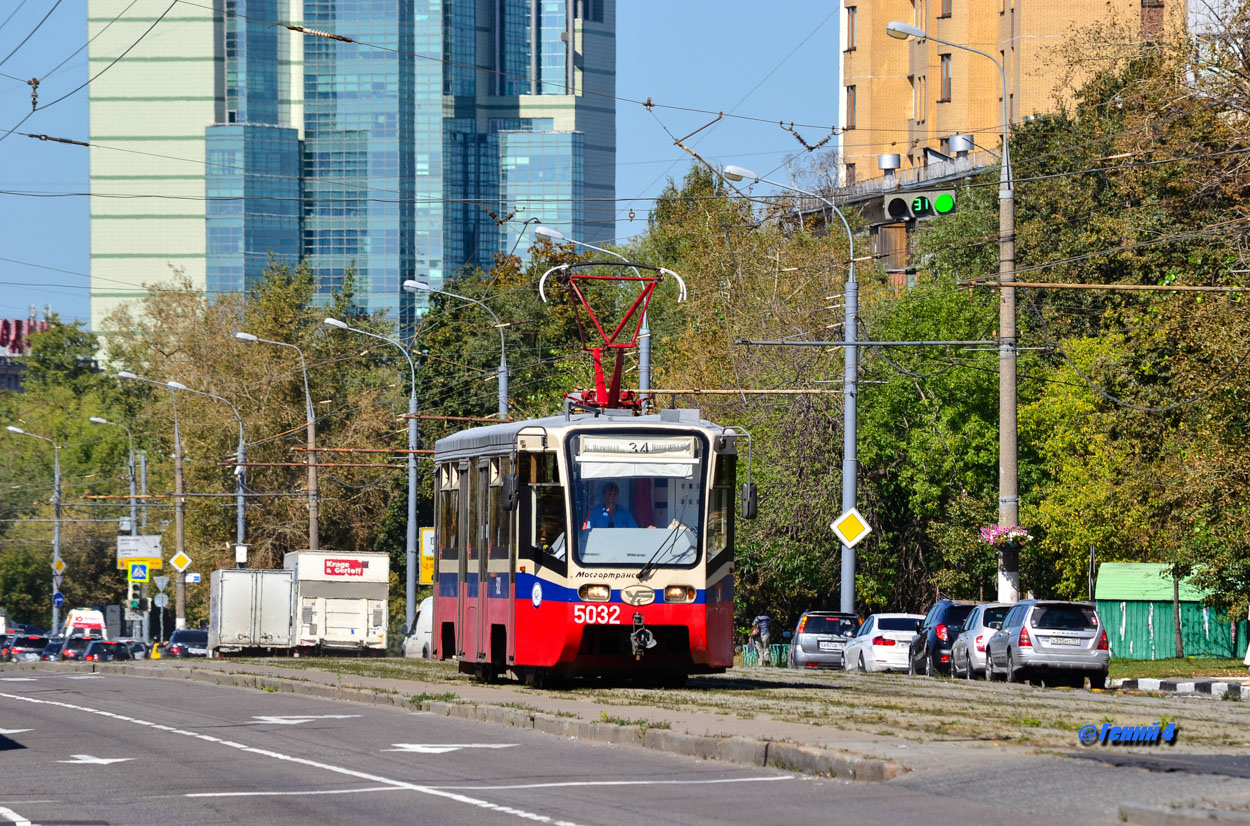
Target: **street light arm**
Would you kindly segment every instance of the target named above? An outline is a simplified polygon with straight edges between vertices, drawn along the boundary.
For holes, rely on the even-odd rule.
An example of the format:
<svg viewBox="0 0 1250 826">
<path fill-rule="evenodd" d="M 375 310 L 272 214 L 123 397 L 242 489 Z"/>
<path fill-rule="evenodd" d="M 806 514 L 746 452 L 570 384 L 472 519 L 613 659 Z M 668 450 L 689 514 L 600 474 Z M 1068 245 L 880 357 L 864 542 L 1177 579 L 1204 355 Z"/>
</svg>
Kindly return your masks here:
<svg viewBox="0 0 1250 826">
<path fill-rule="evenodd" d="M 407 349 L 403 344 L 396 340 L 342 323 L 341 329 L 353 332 L 388 343 L 398 348 L 408 361 L 410 368 L 411 392 L 415 394 L 415 365 Z M 329 325 L 337 327 L 339 325 Z"/>
<path fill-rule="evenodd" d="M 305 355 L 299 346 L 291 343 L 267 339 L 255 336 L 249 336 L 256 341 L 293 349 L 297 352 L 300 358 L 306 401 L 306 416 L 311 423 L 313 420 L 314 414 L 308 380 Z"/>
<path fill-rule="evenodd" d="M 424 289 L 429 292 L 439 293 L 445 295 L 478 305 L 484 309 L 492 318 L 499 333 L 501 341 L 501 364 L 506 365 L 506 361 L 505 340 L 502 323 L 494 311 L 490 309 L 488 305 L 479 300 L 444 290 L 433 288 L 428 286 Z"/>
<path fill-rule="evenodd" d="M 815 198 L 825 203 L 833 213 L 837 215 L 843 224 L 848 236 L 848 257 L 850 261 L 854 262 L 853 234 L 847 220 L 841 210 L 836 207 L 831 200 L 817 193 L 809 191 L 787 184 L 782 183 L 765 178 L 757 178 L 756 180 L 784 189 Z"/>
<path fill-rule="evenodd" d="M 1009 156 L 1009 134 L 1010 124 L 1008 110 L 1008 104 L 1006 74 L 1004 65 L 999 59 L 989 53 L 973 47 L 945 40 L 925 33 L 925 38 L 944 45 L 980 55 L 992 61 L 998 70 L 1000 75 L 1002 102 L 1002 162 L 1000 166 L 1000 188 L 1005 191 L 1011 189 L 1011 170 Z"/>
</svg>

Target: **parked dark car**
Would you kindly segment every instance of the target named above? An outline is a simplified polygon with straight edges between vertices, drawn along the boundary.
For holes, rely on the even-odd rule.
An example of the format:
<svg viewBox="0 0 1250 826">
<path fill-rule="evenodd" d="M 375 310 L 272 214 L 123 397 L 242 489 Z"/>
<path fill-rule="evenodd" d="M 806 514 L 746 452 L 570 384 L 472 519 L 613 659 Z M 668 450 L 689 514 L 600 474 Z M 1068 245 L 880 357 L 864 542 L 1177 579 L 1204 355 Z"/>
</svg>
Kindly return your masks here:
<svg viewBox="0 0 1250 826">
<path fill-rule="evenodd" d="M 65 661 L 82 661 L 84 653 L 89 645 L 93 642 L 92 638 L 81 636 L 68 638 L 60 651 L 60 658 Z"/>
<path fill-rule="evenodd" d="M 83 660 L 92 662 L 107 661 L 120 661 L 133 659 L 129 647 L 124 643 L 117 641 L 91 640 L 84 652 Z"/>
<path fill-rule="evenodd" d="M 37 661 L 48 642 L 48 637 L 22 634 L 17 634 L 6 642 L 0 645 L 0 660 L 15 662 L 28 661 Z"/>
<path fill-rule="evenodd" d="M 807 611 L 801 616 L 791 641 L 788 665 L 793 668 L 844 668 L 843 653 L 847 640 L 855 635 L 860 628 L 857 614 L 822 611 Z"/>
<path fill-rule="evenodd" d="M 950 672 L 950 660 L 951 650 L 964 621 L 977 603 L 941 599 L 932 607 L 918 629 L 917 635 L 912 641 L 909 653 L 909 674 L 931 675 Z"/>
<path fill-rule="evenodd" d="M 65 643 L 65 639 L 51 639 L 48 644 L 41 653 L 40 658 L 41 661 L 61 661 L 61 650 Z"/>
<path fill-rule="evenodd" d="M 174 657 L 207 657 L 208 632 L 203 630 L 180 629 L 173 632 L 169 640 L 160 650 L 161 658 Z"/>
</svg>

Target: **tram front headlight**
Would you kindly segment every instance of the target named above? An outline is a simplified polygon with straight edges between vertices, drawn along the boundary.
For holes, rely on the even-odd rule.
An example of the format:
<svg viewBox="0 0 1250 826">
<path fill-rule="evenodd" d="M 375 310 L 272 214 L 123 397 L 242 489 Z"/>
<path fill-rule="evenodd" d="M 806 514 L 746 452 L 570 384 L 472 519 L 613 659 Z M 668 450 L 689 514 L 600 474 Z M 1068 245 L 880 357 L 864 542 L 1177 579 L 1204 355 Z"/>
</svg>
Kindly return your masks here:
<svg viewBox="0 0 1250 826">
<path fill-rule="evenodd" d="M 669 585 L 664 590 L 664 599 L 666 603 L 685 603 L 694 601 L 696 591 L 694 587 L 686 585 Z"/>
<path fill-rule="evenodd" d="M 589 584 L 581 586 L 578 592 L 580 599 L 584 601 L 595 602 L 606 602 L 610 600 L 611 594 L 611 586 L 604 584 Z"/>
</svg>

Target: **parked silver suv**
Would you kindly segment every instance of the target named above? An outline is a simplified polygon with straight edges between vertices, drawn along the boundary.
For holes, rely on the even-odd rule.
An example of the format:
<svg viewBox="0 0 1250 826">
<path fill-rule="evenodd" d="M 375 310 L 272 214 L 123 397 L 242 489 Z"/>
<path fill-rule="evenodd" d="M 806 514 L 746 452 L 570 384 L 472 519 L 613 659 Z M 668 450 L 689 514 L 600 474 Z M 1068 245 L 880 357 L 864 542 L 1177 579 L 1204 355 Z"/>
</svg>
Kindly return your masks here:
<svg viewBox="0 0 1250 826">
<path fill-rule="evenodd" d="M 1000 629 L 991 636 L 986 646 L 986 677 L 990 680 L 1004 678 L 1011 682 L 1041 679 L 1048 685 L 1084 686 L 1085 677 L 1089 676 L 1091 689 L 1105 689 L 1109 666 L 1109 648 L 1107 635 L 1092 603 L 1043 600 L 1025 600 L 1015 604 L 1007 614 Z"/>
</svg>

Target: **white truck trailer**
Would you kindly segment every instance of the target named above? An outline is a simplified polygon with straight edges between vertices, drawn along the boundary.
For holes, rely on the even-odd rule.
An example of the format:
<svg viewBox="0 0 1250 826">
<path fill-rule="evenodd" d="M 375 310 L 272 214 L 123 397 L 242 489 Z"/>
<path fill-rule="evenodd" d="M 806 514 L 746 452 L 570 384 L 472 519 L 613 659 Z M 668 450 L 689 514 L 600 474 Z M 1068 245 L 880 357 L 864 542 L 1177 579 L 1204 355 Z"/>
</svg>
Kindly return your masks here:
<svg viewBox="0 0 1250 826">
<path fill-rule="evenodd" d="M 293 621 L 295 602 L 295 573 L 289 570 L 222 569 L 211 572 L 210 581 L 210 611 L 208 637 L 209 657 L 230 653 L 268 654 L 289 652 L 294 646 Z"/>
<path fill-rule="evenodd" d="M 328 551 L 302 551 L 285 554 L 284 568 L 295 575 L 296 599 L 294 620 L 295 644 L 298 650 L 353 650 L 363 654 L 384 655 L 387 645 L 389 567 L 389 555 L 384 553 L 340 553 Z"/>
</svg>

